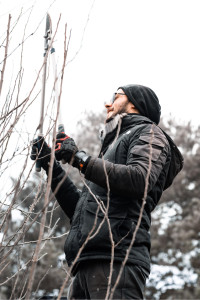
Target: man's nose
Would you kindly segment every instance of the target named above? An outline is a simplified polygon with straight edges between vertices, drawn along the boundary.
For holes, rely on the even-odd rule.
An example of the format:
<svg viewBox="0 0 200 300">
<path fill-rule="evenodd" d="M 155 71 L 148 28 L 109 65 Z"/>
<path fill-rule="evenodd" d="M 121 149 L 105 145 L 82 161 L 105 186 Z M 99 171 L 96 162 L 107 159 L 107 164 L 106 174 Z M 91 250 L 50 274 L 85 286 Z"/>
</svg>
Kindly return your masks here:
<svg viewBox="0 0 200 300">
<path fill-rule="evenodd" d="M 110 102 L 111 103 L 106 103 L 105 106 L 106 109 L 110 108 L 111 106 L 112 108 L 112 103 Z"/>
</svg>

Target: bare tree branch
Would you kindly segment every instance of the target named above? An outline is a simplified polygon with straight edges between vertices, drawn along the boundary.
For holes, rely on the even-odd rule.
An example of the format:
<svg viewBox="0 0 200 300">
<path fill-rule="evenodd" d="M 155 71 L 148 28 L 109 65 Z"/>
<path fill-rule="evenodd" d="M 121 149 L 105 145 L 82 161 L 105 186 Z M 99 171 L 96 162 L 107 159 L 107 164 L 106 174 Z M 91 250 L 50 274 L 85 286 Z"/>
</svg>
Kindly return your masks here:
<svg viewBox="0 0 200 300">
<path fill-rule="evenodd" d="M 0 96 L 1 94 L 3 83 L 4 74 L 6 65 L 7 57 L 8 47 L 9 41 L 10 27 L 11 15 L 9 14 L 8 22 L 7 31 L 6 43 L 5 47 L 5 51 L 3 65 L 1 72 L 0 87 Z"/>
</svg>

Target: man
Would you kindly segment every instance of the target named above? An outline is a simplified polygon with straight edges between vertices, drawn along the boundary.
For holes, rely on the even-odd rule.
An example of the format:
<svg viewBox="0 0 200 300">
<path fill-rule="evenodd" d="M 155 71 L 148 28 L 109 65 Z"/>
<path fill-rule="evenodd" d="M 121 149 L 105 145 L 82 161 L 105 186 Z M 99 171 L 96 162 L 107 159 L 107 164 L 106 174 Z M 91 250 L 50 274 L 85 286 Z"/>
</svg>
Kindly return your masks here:
<svg viewBox="0 0 200 300">
<path fill-rule="evenodd" d="M 64 160 L 80 170 L 87 180 L 81 194 L 68 177 L 64 179 L 65 173 L 57 161 L 54 162 L 52 185 L 52 190 L 55 191 L 57 186 L 63 181 L 56 193 L 56 197 L 60 205 L 71 221 L 71 229 L 67 238 L 64 249 L 69 266 L 73 265 L 72 272 L 74 276 L 70 299 L 106 299 L 113 295 L 113 299 L 142 299 L 146 281 L 150 271 L 150 233 L 151 213 L 156 206 L 163 192 L 172 182 L 177 173 L 181 170 L 183 163 L 182 156 L 170 137 L 157 126 L 160 119 L 161 109 L 157 96 L 150 88 L 139 85 L 129 85 L 119 87 L 111 103 L 105 105 L 107 112 L 105 130 L 101 132 L 102 145 L 98 159 L 78 150 L 73 139 L 62 133 L 57 135 L 55 154 L 57 160 Z M 48 172 L 49 157 L 47 155 L 50 151 L 45 143 L 40 154 L 43 168 Z M 33 146 L 32 159 L 35 159 L 36 146 Z M 123 262 L 125 263 L 122 274 L 119 273 Z M 115 291 L 112 290 L 117 280 Z M 77 252 L 81 250 L 77 260 Z M 121 274 L 120 279 L 117 274 Z"/>
</svg>

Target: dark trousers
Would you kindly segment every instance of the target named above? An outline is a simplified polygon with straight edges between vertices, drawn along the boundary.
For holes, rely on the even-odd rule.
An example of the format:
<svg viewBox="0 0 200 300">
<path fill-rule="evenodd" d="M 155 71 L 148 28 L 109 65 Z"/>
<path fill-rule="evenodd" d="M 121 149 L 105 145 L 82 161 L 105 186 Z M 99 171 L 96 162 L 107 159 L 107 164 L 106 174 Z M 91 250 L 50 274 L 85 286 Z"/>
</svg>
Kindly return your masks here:
<svg viewBox="0 0 200 300">
<path fill-rule="evenodd" d="M 86 262 L 81 262 L 78 267 L 78 271 L 73 279 L 73 281 L 70 290 L 69 299 L 105 299 L 108 286 L 108 280 L 110 269 L 110 261 L 88 261 Z M 148 276 L 147 272 L 140 267 L 133 265 L 126 265 L 124 269 L 118 284 L 114 293 L 113 299 L 143 299 L 143 294 L 145 286 L 146 280 Z M 121 262 L 114 262 L 113 269 L 111 285 L 113 287 L 116 281 L 121 266 Z"/>
</svg>

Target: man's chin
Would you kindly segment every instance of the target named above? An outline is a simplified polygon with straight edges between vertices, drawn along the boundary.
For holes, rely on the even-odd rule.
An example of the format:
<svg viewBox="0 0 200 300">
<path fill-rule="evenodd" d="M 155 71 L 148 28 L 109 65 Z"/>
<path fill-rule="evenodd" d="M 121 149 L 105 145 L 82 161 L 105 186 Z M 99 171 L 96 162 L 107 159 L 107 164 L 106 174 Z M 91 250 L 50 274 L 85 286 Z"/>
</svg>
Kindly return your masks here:
<svg viewBox="0 0 200 300">
<path fill-rule="evenodd" d="M 112 110 L 111 112 L 110 110 L 107 114 L 105 122 L 106 123 L 113 119 L 115 115 L 114 111 Z"/>
</svg>

